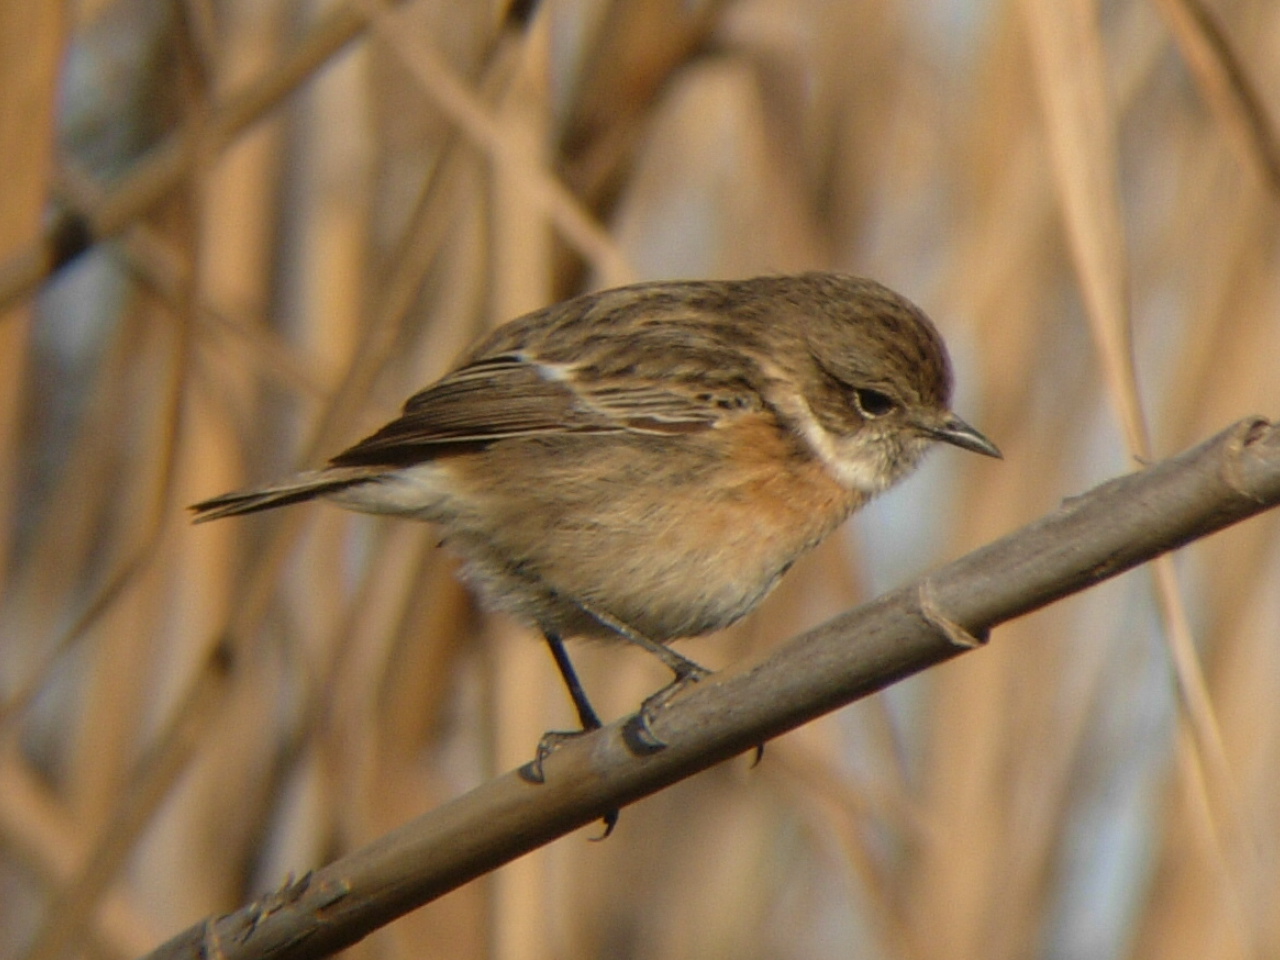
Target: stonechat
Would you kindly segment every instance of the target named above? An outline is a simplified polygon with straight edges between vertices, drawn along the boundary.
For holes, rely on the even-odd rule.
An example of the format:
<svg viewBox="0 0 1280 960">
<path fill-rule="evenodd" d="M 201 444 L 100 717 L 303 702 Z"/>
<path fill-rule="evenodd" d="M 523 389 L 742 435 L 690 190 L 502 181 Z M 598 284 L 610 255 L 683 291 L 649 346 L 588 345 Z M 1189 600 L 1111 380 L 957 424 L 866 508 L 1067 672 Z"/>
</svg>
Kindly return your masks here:
<svg viewBox="0 0 1280 960">
<path fill-rule="evenodd" d="M 565 637 L 630 641 L 660 658 L 676 679 L 642 705 L 641 726 L 676 691 L 707 672 L 666 644 L 729 626 L 757 606 L 800 555 L 816 545 L 870 498 L 908 474 L 935 440 L 998 458 L 996 446 L 949 410 L 953 376 L 944 343 L 927 315 L 907 300 L 872 280 L 822 273 L 729 281 L 643 283 L 581 296 L 510 321 L 481 341 L 445 377 L 408 399 L 399 417 L 315 470 L 263 487 L 218 496 L 193 506 L 198 522 L 322 497 L 352 510 L 431 521 L 464 562 L 463 573 L 484 601 L 542 630 L 586 731 L 601 726 L 562 644 Z M 551 733 L 540 743 L 536 771 L 559 736 Z"/>
</svg>

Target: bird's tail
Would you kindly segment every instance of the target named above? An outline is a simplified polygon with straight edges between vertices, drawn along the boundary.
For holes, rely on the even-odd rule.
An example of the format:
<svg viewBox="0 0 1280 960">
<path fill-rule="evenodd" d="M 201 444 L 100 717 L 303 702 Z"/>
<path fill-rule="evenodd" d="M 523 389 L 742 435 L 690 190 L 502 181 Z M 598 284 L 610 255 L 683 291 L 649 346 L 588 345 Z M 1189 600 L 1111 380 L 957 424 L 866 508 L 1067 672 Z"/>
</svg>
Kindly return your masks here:
<svg viewBox="0 0 1280 960">
<path fill-rule="evenodd" d="M 188 508 L 194 512 L 193 522 L 198 523 L 230 516 L 245 514 L 306 501 L 371 480 L 367 471 L 349 471 L 329 469 L 302 473 L 281 482 L 264 487 L 227 493 L 195 504 Z"/>
</svg>

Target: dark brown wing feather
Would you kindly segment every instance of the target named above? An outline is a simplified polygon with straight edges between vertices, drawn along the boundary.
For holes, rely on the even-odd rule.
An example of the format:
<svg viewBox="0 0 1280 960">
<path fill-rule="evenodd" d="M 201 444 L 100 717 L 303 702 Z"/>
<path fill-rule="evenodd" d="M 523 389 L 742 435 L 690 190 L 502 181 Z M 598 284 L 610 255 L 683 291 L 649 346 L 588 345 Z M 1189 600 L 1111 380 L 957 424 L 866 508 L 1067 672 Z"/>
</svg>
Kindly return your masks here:
<svg viewBox="0 0 1280 960">
<path fill-rule="evenodd" d="M 452 373 L 408 400 L 400 417 L 331 460 L 331 466 L 403 466 L 448 454 L 481 448 L 502 439 L 561 433 L 600 433 L 635 432 L 669 434 L 709 429 L 726 413 L 724 408 L 708 401 L 708 397 L 689 395 L 645 383 L 606 380 L 587 385 L 572 382 L 551 366 L 513 354 L 480 359 Z"/>
</svg>

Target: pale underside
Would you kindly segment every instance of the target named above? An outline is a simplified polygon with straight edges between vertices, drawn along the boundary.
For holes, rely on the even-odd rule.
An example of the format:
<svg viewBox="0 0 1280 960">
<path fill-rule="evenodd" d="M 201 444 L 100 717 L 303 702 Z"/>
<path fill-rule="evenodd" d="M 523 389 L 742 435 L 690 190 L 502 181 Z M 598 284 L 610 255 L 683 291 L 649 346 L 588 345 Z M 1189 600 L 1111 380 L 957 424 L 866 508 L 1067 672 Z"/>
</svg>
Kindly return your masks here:
<svg viewBox="0 0 1280 960">
<path fill-rule="evenodd" d="M 403 417 L 338 457 L 318 478 L 344 470 L 368 479 L 326 494 L 355 510 L 411 516 L 440 524 L 445 542 L 465 559 L 464 573 L 489 603 L 555 634 L 606 638 L 615 634 L 585 611 L 600 612 L 657 641 L 702 634 L 728 625 L 747 613 L 764 597 L 799 554 L 815 545 L 862 503 L 897 478 L 885 464 L 893 458 L 903 473 L 920 453 L 877 452 L 875 431 L 836 436 L 817 422 L 804 399 L 776 378 L 769 396 L 676 390 L 669 385 L 575 381 L 573 369 L 509 355 L 472 364 L 409 401 Z M 430 456 L 444 446 L 450 455 Z"/>
</svg>

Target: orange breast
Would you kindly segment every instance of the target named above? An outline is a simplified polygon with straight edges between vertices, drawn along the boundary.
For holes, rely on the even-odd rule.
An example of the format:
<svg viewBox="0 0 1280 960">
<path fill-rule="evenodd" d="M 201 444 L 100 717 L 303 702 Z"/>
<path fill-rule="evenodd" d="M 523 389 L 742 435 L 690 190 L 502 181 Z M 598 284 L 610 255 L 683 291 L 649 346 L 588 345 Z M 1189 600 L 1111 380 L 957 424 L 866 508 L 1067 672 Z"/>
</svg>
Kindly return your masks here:
<svg viewBox="0 0 1280 960">
<path fill-rule="evenodd" d="M 450 543 L 471 562 L 472 579 L 497 604 L 553 630 L 582 633 L 583 620 L 568 599 L 599 610 L 657 641 L 706 633 L 734 622 L 755 607 L 794 559 L 832 531 L 861 503 L 862 494 L 842 488 L 803 443 L 765 414 L 750 413 L 720 428 L 683 436 L 581 435 L 501 444 L 442 466 L 450 476 L 452 518 L 440 520 Z"/>
</svg>

